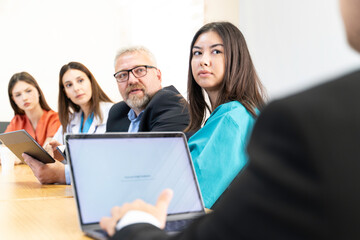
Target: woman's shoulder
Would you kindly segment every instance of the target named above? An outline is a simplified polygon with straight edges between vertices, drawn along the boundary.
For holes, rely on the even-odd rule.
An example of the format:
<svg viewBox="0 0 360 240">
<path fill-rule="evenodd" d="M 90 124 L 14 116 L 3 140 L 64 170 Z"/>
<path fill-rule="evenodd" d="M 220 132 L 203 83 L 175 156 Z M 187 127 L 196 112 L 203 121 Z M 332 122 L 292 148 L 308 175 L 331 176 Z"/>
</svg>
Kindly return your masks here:
<svg viewBox="0 0 360 240">
<path fill-rule="evenodd" d="M 113 105 L 114 107 L 114 103 L 110 102 L 100 102 L 100 109 L 101 113 L 103 116 L 104 117 L 107 119 L 108 116 L 111 108 L 112 108 Z"/>
<path fill-rule="evenodd" d="M 213 113 L 215 115 L 227 115 L 231 116 L 233 115 L 235 116 L 240 114 L 241 115 L 249 115 L 251 116 L 250 112 L 247 111 L 247 110 L 240 102 L 236 101 L 233 101 L 225 103 L 217 107 Z"/>
<path fill-rule="evenodd" d="M 111 108 L 114 104 L 115 103 L 109 102 L 100 102 L 100 108 L 102 112 L 107 113 L 109 112 Z"/>
<path fill-rule="evenodd" d="M 235 132 L 239 134 L 243 134 L 253 127 L 255 119 L 246 109 L 241 103 L 233 101 L 235 102 L 230 102 L 220 105 L 211 115 L 206 122 L 203 128 L 199 130 L 210 132 L 212 134 L 216 132 L 219 134 L 225 134 L 225 132 L 230 132 L 234 133 Z"/>
<path fill-rule="evenodd" d="M 18 130 L 23 129 L 24 126 L 28 120 L 28 119 L 25 114 L 21 115 L 20 114 L 16 114 L 11 120 L 5 131 L 5 132 L 9 132 Z"/>
<path fill-rule="evenodd" d="M 21 122 L 23 122 L 27 121 L 28 118 L 27 118 L 26 114 L 15 114 L 17 115 L 13 115 L 15 116 L 11 119 L 10 124 L 12 123 L 13 124 Z"/>
<path fill-rule="evenodd" d="M 109 102 L 100 102 L 100 109 L 102 116 L 102 120 L 101 122 L 99 116 L 96 116 L 98 123 L 99 123 L 103 124 L 107 122 L 108 117 L 110 110 L 114 104 L 115 103 Z"/>
<path fill-rule="evenodd" d="M 58 113 L 52 110 L 44 110 L 43 116 L 46 116 L 46 118 L 58 118 Z"/>
<path fill-rule="evenodd" d="M 51 109 L 49 110 L 43 110 L 49 114 L 54 115 L 58 114 L 58 113 Z"/>
<path fill-rule="evenodd" d="M 12 118 L 11 122 L 21 122 L 26 120 L 27 118 L 28 117 L 24 114 L 17 114 Z"/>
<path fill-rule="evenodd" d="M 255 120 L 251 113 L 239 102 L 237 101 L 230 101 L 232 102 L 225 103 L 216 108 L 213 112 L 208 120 L 209 121 L 217 121 L 215 122 L 223 121 L 227 122 L 226 119 L 238 125 L 246 124 L 248 122 L 252 122 Z"/>
</svg>

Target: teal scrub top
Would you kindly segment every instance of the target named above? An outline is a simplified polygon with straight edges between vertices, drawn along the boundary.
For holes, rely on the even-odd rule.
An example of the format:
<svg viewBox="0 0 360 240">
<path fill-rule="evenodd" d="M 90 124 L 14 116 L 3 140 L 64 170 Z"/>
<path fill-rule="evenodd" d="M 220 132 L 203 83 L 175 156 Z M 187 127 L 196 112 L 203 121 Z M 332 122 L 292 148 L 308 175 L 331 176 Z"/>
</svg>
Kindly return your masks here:
<svg viewBox="0 0 360 240">
<path fill-rule="evenodd" d="M 232 101 L 218 106 L 211 114 L 204 126 L 191 137 L 188 142 L 195 170 L 203 198 L 204 202 L 206 208 L 211 208 L 212 206 L 233 180 L 247 162 L 246 146 L 255 121 L 254 117 L 246 109 L 242 104 L 237 101 Z"/>
</svg>

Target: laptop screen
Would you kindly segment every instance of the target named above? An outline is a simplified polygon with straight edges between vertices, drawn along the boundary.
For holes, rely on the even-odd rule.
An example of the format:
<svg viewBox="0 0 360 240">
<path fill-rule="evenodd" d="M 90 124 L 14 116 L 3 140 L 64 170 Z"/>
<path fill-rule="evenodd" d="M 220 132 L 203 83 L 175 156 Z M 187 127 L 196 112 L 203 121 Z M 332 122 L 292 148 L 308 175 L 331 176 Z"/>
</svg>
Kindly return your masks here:
<svg viewBox="0 0 360 240">
<path fill-rule="evenodd" d="M 126 202 L 131 202 L 139 198 L 151 204 L 155 204 L 158 196 L 163 189 L 170 188 L 174 190 L 174 196 L 168 208 L 168 214 L 173 214 L 203 211 L 203 206 L 186 141 L 182 134 L 165 135 L 160 137 L 152 134 L 98 134 L 94 135 L 67 135 L 67 141 L 68 153 L 70 157 L 70 164 L 72 171 L 72 176 L 81 223 L 86 224 L 98 223 L 103 216 L 110 216 L 110 211 L 112 207 L 121 205 Z"/>
</svg>

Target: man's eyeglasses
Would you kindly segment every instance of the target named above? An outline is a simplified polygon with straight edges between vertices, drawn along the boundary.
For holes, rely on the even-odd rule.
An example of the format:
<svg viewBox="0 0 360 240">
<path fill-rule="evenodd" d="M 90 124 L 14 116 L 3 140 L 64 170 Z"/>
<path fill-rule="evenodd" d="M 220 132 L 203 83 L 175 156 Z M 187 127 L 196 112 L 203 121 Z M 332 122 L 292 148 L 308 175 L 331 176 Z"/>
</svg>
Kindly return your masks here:
<svg viewBox="0 0 360 240">
<path fill-rule="evenodd" d="M 114 76 L 117 82 L 121 83 L 124 82 L 128 81 L 130 72 L 137 78 L 139 78 L 145 76 L 147 73 L 147 69 L 150 68 L 155 68 L 156 70 L 156 67 L 147 65 L 141 65 L 128 70 L 123 70 L 115 73 Z"/>
</svg>

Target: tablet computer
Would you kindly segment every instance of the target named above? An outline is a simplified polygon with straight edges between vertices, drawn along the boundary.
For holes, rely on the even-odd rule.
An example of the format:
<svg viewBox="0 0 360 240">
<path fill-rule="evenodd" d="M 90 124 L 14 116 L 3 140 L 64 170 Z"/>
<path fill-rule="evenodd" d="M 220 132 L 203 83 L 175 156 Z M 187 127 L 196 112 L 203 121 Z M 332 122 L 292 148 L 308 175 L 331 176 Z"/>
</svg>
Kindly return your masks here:
<svg viewBox="0 0 360 240">
<path fill-rule="evenodd" d="M 52 163 L 56 161 L 47 153 L 45 149 L 36 142 L 33 137 L 24 130 L 16 131 L 5 133 L 0 134 L 0 141 L 7 147 L 22 161 L 23 161 L 22 153 L 25 153 L 40 161 L 44 163 Z"/>
</svg>

